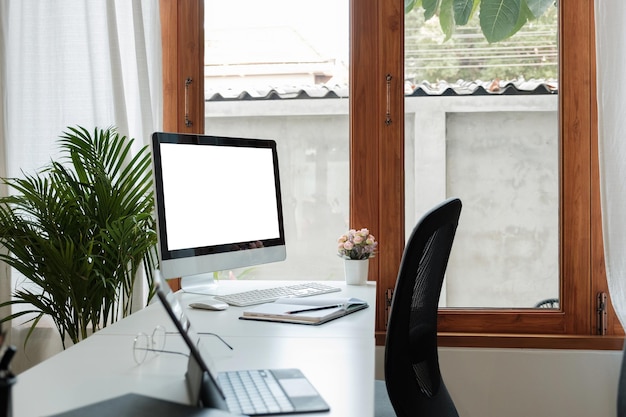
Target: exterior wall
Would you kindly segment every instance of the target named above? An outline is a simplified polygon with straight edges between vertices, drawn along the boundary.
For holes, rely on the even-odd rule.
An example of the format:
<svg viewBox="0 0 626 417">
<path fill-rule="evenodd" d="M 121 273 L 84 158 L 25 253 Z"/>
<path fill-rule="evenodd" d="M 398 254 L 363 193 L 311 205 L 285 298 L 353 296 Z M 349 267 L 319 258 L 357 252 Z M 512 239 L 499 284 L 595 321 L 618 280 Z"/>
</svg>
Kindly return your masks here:
<svg viewBox="0 0 626 417">
<path fill-rule="evenodd" d="M 343 264 L 336 254 L 336 240 L 348 228 L 349 178 L 348 103 L 346 99 L 330 100 L 290 100 L 206 102 L 206 113 L 205 130 L 207 134 L 216 135 L 274 139 L 278 144 L 282 196 L 287 246 L 287 261 L 255 267 L 248 270 L 245 277 L 249 279 L 298 279 L 343 280 Z"/>
<path fill-rule="evenodd" d="M 406 129 L 407 205 L 407 234 L 422 214 L 442 199 L 453 196 L 460 197 L 464 205 L 447 273 L 447 281 L 441 305 L 456 307 L 532 307 L 544 298 L 558 298 L 558 244 L 559 240 L 558 229 L 558 97 L 554 95 L 531 95 L 527 96 L 478 96 L 409 98 L 405 104 Z"/>
<path fill-rule="evenodd" d="M 442 297 L 442 305 L 470 307 L 532 307 L 537 301 L 558 296 L 558 97 L 554 95 L 407 97 L 405 105 L 406 236 L 424 212 L 448 196 L 458 196 L 465 203 L 448 270 L 447 281 Z M 317 279 L 342 279 L 342 267 L 334 253 L 333 241 L 348 226 L 349 156 L 348 99 L 278 100 L 226 101 L 206 102 L 206 134 L 235 135 L 276 139 L 279 143 L 284 204 L 293 224 L 287 227 L 288 263 L 269 267 L 274 277 L 291 276 L 304 268 Z M 318 251 L 314 261 L 310 255 L 312 250 Z"/>
</svg>

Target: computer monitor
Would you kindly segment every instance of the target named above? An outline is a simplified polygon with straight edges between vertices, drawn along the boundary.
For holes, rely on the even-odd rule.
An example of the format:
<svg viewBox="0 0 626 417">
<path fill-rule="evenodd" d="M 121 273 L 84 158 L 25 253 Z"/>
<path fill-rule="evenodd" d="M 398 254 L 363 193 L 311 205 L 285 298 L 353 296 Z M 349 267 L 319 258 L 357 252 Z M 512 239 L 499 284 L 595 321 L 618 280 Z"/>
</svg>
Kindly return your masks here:
<svg viewBox="0 0 626 417">
<path fill-rule="evenodd" d="M 184 291 L 205 294 L 214 294 L 213 272 L 285 260 L 286 253 L 276 141 L 271 140 L 156 132 L 151 137 L 155 199 L 161 274 L 166 278 L 182 277 L 181 286 Z"/>
</svg>

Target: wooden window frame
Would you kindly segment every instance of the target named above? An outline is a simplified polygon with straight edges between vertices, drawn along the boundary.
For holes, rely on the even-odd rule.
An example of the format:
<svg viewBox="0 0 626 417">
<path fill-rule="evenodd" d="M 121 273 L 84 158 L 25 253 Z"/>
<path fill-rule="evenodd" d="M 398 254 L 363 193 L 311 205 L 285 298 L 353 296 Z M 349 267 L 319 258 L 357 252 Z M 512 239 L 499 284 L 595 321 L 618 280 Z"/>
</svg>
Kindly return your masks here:
<svg viewBox="0 0 626 417">
<path fill-rule="evenodd" d="M 595 52 L 593 0 L 569 0 L 560 4 L 560 62 L 559 97 L 561 242 L 560 249 L 561 291 L 561 308 L 557 311 L 533 309 L 442 309 L 439 314 L 440 346 L 451 346 L 585 349 L 622 349 L 624 332 L 609 302 L 607 335 L 597 336 L 595 301 L 597 292 L 607 292 L 602 245 L 597 148 L 597 127 L 595 85 Z M 370 266 L 370 278 L 378 281 L 377 293 L 376 344 L 384 345 L 388 290 L 394 287 L 405 239 L 404 232 L 404 17 L 403 2 L 396 0 L 351 0 L 350 7 L 350 221 L 352 225 L 366 224 L 377 236 L 383 249 Z M 204 129 L 202 0 L 161 0 L 164 71 L 164 130 L 201 133 Z M 187 101 L 185 106 L 185 90 L 181 87 L 187 77 L 198 78 Z M 190 127 L 182 123 L 185 108 L 190 109 L 195 123 Z"/>
<path fill-rule="evenodd" d="M 162 43 L 163 79 L 163 129 L 170 132 L 193 133 L 204 134 L 204 67 L 203 63 L 204 51 L 204 4 L 202 0 L 160 0 L 161 34 Z"/>
<path fill-rule="evenodd" d="M 597 125 L 594 17 L 592 0 L 571 0 L 559 3 L 560 22 L 559 35 L 560 51 L 559 84 L 560 190 L 560 260 L 561 282 L 560 291 L 561 311 L 525 310 L 516 309 L 492 311 L 442 311 L 440 323 L 443 345 L 488 346 L 586 349 L 621 349 L 623 345 L 623 331 L 609 302 L 607 335 L 598 335 L 598 326 L 596 297 L 599 292 L 607 292 L 602 242 L 597 145 Z M 465 334 L 459 334 L 459 329 L 463 329 Z"/>
</svg>

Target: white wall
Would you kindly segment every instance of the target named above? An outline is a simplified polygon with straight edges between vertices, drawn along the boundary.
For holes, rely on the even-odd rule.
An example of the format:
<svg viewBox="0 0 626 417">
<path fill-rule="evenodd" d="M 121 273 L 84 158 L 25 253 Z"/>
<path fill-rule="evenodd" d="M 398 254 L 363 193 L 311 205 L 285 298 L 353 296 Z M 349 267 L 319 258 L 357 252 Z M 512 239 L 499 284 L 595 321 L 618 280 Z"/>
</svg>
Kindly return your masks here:
<svg viewBox="0 0 626 417">
<path fill-rule="evenodd" d="M 617 385 L 621 362 L 621 351 L 542 350 L 530 349 L 440 348 L 440 365 L 443 377 L 460 415 L 464 417 L 546 417 L 550 416 L 585 417 L 616 417 Z M 376 347 L 376 374 L 379 379 L 383 377 L 384 347 Z"/>
</svg>

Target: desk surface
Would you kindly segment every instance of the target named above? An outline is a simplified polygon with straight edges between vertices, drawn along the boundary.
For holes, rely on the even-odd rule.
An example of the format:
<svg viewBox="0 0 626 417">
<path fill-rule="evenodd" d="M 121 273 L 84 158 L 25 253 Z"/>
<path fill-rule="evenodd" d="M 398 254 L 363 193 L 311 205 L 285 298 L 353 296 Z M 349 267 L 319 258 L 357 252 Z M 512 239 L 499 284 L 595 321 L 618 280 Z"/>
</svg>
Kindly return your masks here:
<svg viewBox="0 0 626 417">
<path fill-rule="evenodd" d="M 196 331 L 217 333 L 233 346 L 232 352 L 214 337 L 203 336 L 212 353 L 217 370 L 268 368 L 300 368 L 330 405 L 331 412 L 305 415 L 330 417 L 373 416 L 375 284 L 371 282 L 364 286 L 346 286 L 342 281 L 327 282 L 342 288 L 341 292 L 320 297 L 357 297 L 369 301 L 369 308 L 319 326 L 238 320 L 244 308 L 233 307 L 221 312 L 187 309 L 186 312 Z M 103 330 L 20 375 L 13 389 L 14 416 L 21 417 L 48 415 L 131 392 L 187 403 L 188 399 L 184 377 L 187 361 L 186 356 L 167 354 L 156 355 L 140 365 L 135 364 L 132 357 L 133 337 L 140 331 L 148 333 L 157 325 L 164 325 L 169 332 L 175 330 L 162 307 L 158 302 Z M 286 281 L 235 281 L 220 283 L 220 291 L 236 292 L 252 288 L 286 285 Z M 186 352 L 182 338 L 177 335 L 167 335 L 166 350 Z M 208 296 L 183 293 L 179 295 L 184 306 Z"/>
</svg>

